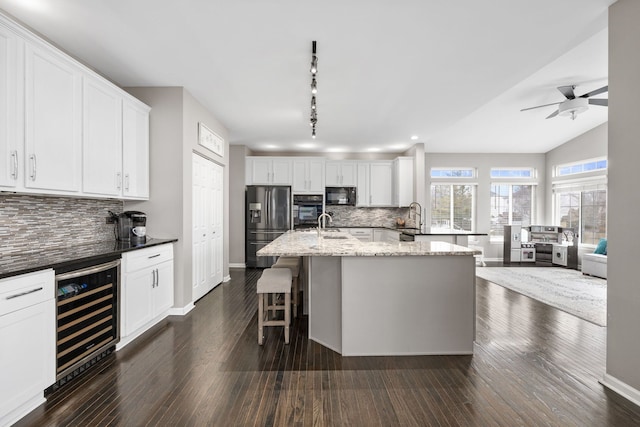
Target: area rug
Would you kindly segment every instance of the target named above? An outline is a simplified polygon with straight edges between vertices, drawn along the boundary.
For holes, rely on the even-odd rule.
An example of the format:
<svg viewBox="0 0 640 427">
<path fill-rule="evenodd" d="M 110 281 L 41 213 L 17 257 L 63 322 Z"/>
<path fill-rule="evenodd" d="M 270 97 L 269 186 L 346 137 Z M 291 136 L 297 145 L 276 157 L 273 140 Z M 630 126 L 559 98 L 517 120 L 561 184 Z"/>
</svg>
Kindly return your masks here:
<svg viewBox="0 0 640 427">
<path fill-rule="evenodd" d="M 607 280 L 584 275 L 579 271 L 555 267 L 484 267 L 475 269 L 477 276 L 501 286 L 542 302 L 600 326 L 606 326 L 606 314 Z"/>
</svg>

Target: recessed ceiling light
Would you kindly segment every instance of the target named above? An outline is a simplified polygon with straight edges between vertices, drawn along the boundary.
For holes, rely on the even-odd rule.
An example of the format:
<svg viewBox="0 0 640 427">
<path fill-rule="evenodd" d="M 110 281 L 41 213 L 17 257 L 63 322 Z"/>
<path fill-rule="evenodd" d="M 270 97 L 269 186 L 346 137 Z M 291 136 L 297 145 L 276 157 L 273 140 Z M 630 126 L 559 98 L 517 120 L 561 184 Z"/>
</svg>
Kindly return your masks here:
<svg viewBox="0 0 640 427">
<path fill-rule="evenodd" d="M 418 140 L 419 137 L 417 135 L 413 135 L 412 137 L 411 135 L 411 140 Z"/>
</svg>

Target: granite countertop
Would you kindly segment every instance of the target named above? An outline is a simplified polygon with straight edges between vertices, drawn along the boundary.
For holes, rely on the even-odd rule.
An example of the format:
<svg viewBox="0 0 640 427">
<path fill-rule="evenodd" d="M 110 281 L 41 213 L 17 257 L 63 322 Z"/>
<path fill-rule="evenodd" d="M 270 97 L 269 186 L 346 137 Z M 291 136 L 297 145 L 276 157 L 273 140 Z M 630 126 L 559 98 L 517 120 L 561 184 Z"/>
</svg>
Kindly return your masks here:
<svg viewBox="0 0 640 427">
<path fill-rule="evenodd" d="M 315 229 L 311 231 L 289 231 L 279 237 L 257 252 L 257 256 L 448 256 L 452 255 L 469 256 L 481 254 L 476 250 L 444 242 L 363 242 L 346 232 L 337 231 L 334 229 L 330 231 L 323 231 L 319 237 Z"/>
<path fill-rule="evenodd" d="M 393 229 L 408 235 L 414 235 L 412 236 L 421 235 L 438 235 L 449 236 L 453 235 L 480 236 L 486 236 L 489 234 L 485 233 L 472 232 L 461 230 L 448 230 L 446 231 L 432 230 L 428 228 L 421 230 L 417 228 L 397 228 Z"/>
<path fill-rule="evenodd" d="M 147 248 L 177 241 L 177 239 L 149 239 L 145 244 L 133 245 L 128 242 L 110 241 L 97 242 L 93 244 L 80 245 L 43 250 L 34 249 L 7 256 L 3 255 L 0 259 L 0 279 L 51 268 L 56 269 L 64 269 L 75 264 L 104 260 L 106 263 L 109 258 L 115 259 L 125 252 Z"/>
<path fill-rule="evenodd" d="M 409 235 L 441 235 L 446 236 L 455 235 L 478 236 L 487 236 L 488 233 L 472 232 L 461 230 L 449 230 L 445 231 L 433 230 L 426 228 L 421 229 L 408 227 L 400 227 L 361 225 L 336 225 L 327 227 L 327 229 L 356 228 L 386 229 L 403 233 Z"/>
</svg>

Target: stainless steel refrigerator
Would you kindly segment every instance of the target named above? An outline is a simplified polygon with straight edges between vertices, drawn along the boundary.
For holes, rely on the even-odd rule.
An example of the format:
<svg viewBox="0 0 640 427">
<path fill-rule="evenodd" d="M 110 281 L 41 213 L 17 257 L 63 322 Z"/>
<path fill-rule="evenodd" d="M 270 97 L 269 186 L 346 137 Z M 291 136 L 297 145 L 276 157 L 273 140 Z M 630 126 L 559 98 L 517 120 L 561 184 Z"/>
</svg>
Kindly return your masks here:
<svg viewBox="0 0 640 427">
<path fill-rule="evenodd" d="M 270 267 L 276 262 L 276 257 L 257 257 L 256 252 L 291 228 L 291 188 L 287 186 L 246 186 L 246 208 L 245 212 L 246 226 L 246 267 Z"/>
</svg>

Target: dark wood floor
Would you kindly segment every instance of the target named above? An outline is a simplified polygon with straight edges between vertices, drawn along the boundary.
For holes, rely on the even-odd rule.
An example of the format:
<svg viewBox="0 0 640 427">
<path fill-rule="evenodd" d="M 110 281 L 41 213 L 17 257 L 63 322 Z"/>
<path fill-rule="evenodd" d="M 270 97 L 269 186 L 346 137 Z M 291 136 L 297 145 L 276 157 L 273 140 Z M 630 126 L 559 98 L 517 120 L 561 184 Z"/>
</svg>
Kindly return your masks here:
<svg viewBox="0 0 640 427">
<path fill-rule="evenodd" d="M 195 309 L 183 318 L 171 318 L 119 352 L 108 357 L 101 365 L 49 396 L 49 401 L 21 421 L 16 426 L 160 425 L 165 426 L 295 425 L 344 426 L 640 426 L 640 409 L 598 384 L 605 370 L 605 329 L 483 280 L 477 280 L 477 342 L 474 356 L 372 357 L 343 357 L 307 339 L 306 321 L 301 317 L 295 324 L 290 345 L 284 345 L 281 328 L 268 328 L 265 346 L 258 347 L 255 284 L 259 270 L 231 270 L 232 281 L 219 286 L 197 303 Z"/>
</svg>

